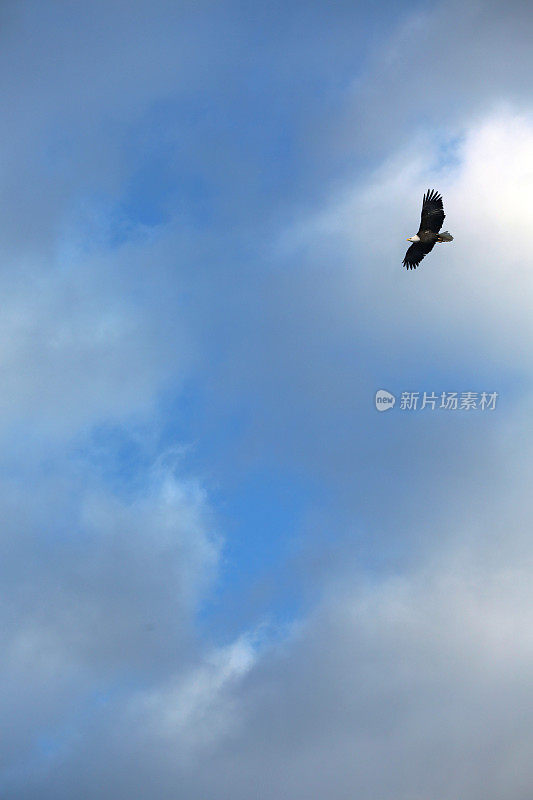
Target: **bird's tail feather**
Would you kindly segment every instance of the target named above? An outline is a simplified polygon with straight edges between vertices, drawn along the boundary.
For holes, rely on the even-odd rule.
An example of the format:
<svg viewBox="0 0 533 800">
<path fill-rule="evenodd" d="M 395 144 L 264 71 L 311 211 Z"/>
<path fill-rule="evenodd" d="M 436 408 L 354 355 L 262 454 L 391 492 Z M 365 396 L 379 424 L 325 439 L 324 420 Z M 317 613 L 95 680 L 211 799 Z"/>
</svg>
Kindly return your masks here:
<svg viewBox="0 0 533 800">
<path fill-rule="evenodd" d="M 449 242 L 453 241 L 453 236 L 448 232 L 447 231 L 440 233 L 438 236 L 438 241 L 441 242 Z"/>
</svg>

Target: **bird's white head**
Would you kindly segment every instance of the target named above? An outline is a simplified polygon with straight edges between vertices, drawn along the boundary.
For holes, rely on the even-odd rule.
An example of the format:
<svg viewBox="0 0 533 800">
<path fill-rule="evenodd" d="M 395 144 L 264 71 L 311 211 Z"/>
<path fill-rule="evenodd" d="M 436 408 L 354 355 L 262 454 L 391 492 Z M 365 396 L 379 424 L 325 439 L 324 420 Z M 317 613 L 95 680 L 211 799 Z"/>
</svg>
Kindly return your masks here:
<svg viewBox="0 0 533 800">
<path fill-rule="evenodd" d="M 414 236 L 407 238 L 407 241 L 414 242 L 419 242 L 420 240 L 419 236 L 418 235 L 414 235 Z"/>
</svg>

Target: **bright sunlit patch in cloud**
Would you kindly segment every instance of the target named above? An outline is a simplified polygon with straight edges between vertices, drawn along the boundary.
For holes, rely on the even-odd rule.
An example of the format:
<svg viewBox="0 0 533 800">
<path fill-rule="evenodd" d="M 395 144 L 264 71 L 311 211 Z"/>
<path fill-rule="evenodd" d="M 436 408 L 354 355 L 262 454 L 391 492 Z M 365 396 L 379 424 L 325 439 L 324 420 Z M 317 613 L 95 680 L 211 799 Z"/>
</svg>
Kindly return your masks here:
<svg viewBox="0 0 533 800">
<path fill-rule="evenodd" d="M 533 335 L 529 300 L 533 292 L 533 273 L 529 267 L 530 245 L 529 203 L 533 192 L 533 117 L 506 105 L 466 124 L 452 139 L 453 162 L 443 169 L 440 139 L 432 140 L 421 134 L 412 145 L 391 157 L 365 182 L 356 181 L 330 200 L 329 208 L 289 231 L 285 238 L 296 252 L 305 248 L 335 249 L 351 277 L 346 292 L 361 313 L 361 299 L 365 297 L 362 313 L 377 314 L 380 321 L 377 336 L 402 329 L 407 336 L 418 336 L 420 321 L 425 320 L 426 336 L 450 337 L 459 342 L 465 335 L 476 350 L 489 343 L 496 357 L 514 359 L 516 364 L 530 358 L 526 343 Z M 406 278 L 401 267 L 406 238 L 418 229 L 423 192 L 435 185 L 444 196 L 445 228 L 453 231 L 454 243 L 436 246 L 414 275 Z M 510 350 L 510 339 L 516 342 Z"/>
</svg>

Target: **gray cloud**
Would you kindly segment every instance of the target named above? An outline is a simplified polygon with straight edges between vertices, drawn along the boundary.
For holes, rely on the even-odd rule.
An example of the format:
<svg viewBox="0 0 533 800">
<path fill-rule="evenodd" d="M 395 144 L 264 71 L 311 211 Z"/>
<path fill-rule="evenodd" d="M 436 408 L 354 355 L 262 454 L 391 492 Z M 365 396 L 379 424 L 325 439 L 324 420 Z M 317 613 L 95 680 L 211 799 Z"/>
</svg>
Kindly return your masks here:
<svg viewBox="0 0 533 800">
<path fill-rule="evenodd" d="M 412 140 L 417 128 L 432 131 L 453 128 L 465 120 L 485 115 L 495 102 L 530 103 L 527 75 L 531 68 L 531 52 L 529 45 L 533 23 L 532 9 L 520 1 L 507 5 L 496 0 L 488 3 L 472 2 L 465 4 L 450 1 L 433 8 L 412 11 L 390 38 L 387 46 L 375 52 L 366 72 L 354 81 L 352 101 L 345 131 L 347 137 L 346 146 L 351 149 L 361 147 L 385 157 L 392 142 L 401 146 Z"/>
<path fill-rule="evenodd" d="M 225 648 L 181 656 L 178 666 L 167 657 L 164 675 L 150 669 L 147 684 L 119 694 L 75 726 L 76 733 L 43 762 L 17 796 L 71 797 L 81 778 L 87 799 L 104 790 L 111 797 L 142 797 L 155 786 L 159 798 L 248 797 L 260 790 L 261 797 L 375 797 L 467 796 L 471 800 L 507 796 L 517 800 L 527 797 L 530 736 L 524 709 L 532 702 L 526 676 L 531 668 L 529 565 L 531 561 L 529 485 L 525 466 L 531 462 L 531 448 L 523 436 L 531 410 L 527 398 L 510 411 L 499 409 L 489 423 L 448 421 L 419 417 L 379 435 L 380 416 L 370 442 L 360 439 L 364 466 L 336 478 L 346 490 L 339 519 L 364 526 L 378 548 L 399 539 L 410 544 L 409 563 L 372 578 L 359 560 L 355 541 L 344 541 L 339 557 L 318 573 L 324 596 L 316 609 L 290 632 L 281 645 L 270 647 L 244 638 Z M 524 148 L 529 140 L 529 128 L 506 117 L 498 123 L 504 149 L 512 140 L 515 153 L 525 131 Z M 476 187 L 476 148 L 456 176 L 465 193 Z M 363 482 L 368 514 L 358 494 L 350 507 L 348 495 L 356 476 Z M 97 531 L 108 529 L 107 504 L 89 517 Z M 483 303 L 491 303 L 492 293 L 486 283 L 479 295 L 476 324 L 483 324 Z M 130 531 L 131 513 L 120 510 L 111 517 L 119 530 Z M 111 635 L 122 615 L 131 626 L 130 611 L 119 602 L 117 619 L 109 614 Z M 334 449 L 327 469 L 347 464 Z M 118 641 L 128 664 L 140 642 L 133 638 L 131 653 Z M 97 650 L 105 660 L 105 627 Z M 136 572 L 126 558 L 124 572 L 127 579 Z M 492 162 L 497 168 L 500 149 L 494 148 Z M 510 301 L 520 314 L 520 295 Z M 416 480 L 416 492 L 407 493 L 410 481 Z M 133 591 L 145 597 L 142 581 Z M 494 220 L 489 214 L 484 223 L 489 231 Z M 491 119 L 480 131 L 495 130 Z M 379 525 L 396 525 L 387 534 Z M 410 194 L 410 179 L 400 191 Z M 84 668 L 93 668 L 85 653 Z M 316 459 L 321 450 L 308 451 Z"/>
<path fill-rule="evenodd" d="M 260 642 L 242 640 L 149 689 L 133 692 L 98 717 L 98 728 L 91 730 L 46 775 L 46 785 L 54 797 L 69 797 L 82 774 L 85 796 L 92 797 L 103 786 L 106 797 L 142 797 L 154 785 L 159 797 L 248 797 L 258 790 L 263 798 L 286 797 L 374 797 L 378 792 L 383 798 L 437 796 L 451 799 L 462 793 L 470 798 L 527 797 L 531 739 L 526 710 L 532 701 L 528 680 L 532 659 L 530 566 L 532 549 L 525 535 L 531 512 L 526 478 L 487 493 L 486 519 L 479 521 L 486 537 L 435 550 L 432 558 L 409 573 L 376 582 L 355 571 L 341 579 L 332 575 L 322 604 L 280 645 L 262 650 Z M 40 783 L 19 796 L 43 790 Z M 499 527 L 508 539 L 490 535 Z"/>
<path fill-rule="evenodd" d="M 178 480 L 168 470 L 152 476 L 151 485 L 132 502 L 121 501 L 99 488 L 88 474 L 76 476 L 53 470 L 45 477 L 32 475 L 32 503 L 28 506 L 26 492 L 14 483 L 4 486 L 0 499 L 3 521 L 2 544 L 2 582 L 5 600 L 2 616 L 2 689 L 0 701 L 6 718 L 11 719 L 10 735 L 1 757 L 7 774 L 21 763 L 26 770 L 39 761 L 40 743 L 71 735 L 84 717 L 121 691 L 121 686 L 137 686 L 175 669 L 177 661 L 185 667 L 197 650 L 197 639 L 193 622 L 199 606 L 216 575 L 220 547 L 202 489 L 194 481 Z"/>
</svg>

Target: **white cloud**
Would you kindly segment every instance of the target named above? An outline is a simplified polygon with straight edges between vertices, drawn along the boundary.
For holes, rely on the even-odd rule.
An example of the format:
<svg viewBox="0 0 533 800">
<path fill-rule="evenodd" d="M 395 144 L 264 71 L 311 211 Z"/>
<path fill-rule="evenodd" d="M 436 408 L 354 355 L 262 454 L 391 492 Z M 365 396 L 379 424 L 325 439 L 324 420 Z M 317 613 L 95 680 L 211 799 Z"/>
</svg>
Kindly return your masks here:
<svg viewBox="0 0 533 800">
<path fill-rule="evenodd" d="M 0 699 L 4 719 L 10 718 L 10 736 L 0 754 L 8 778 L 13 768 L 30 770 L 39 765 L 39 742 L 72 736 L 86 717 L 90 719 L 102 697 L 113 696 L 122 682 L 130 686 L 141 686 L 191 663 L 197 648 L 194 621 L 199 608 L 216 579 L 220 547 L 204 492 L 195 481 L 177 479 L 169 470 L 154 476 L 150 486 L 133 501 L 120 500 L 95 485 L 94 478 L 86 473 L 70 475 L 65 471 L 50 470 L 46 476 L 33 475 L 32 503 L 28 505 L 26 491 L 13 481 L 8 489 L 4 483 L 0 497 L 2 512 L 2 582 L 5 601 L 1 621 L 3 657 Z"/>
<path fill-rule="evenodd" d="M 82 747 L 46 776 L 56 798 L 69 796 L 83 762 L 92 764 L 85 788 L 90 797 L 104 781 L 110 797 L 142 797 L 152 785 L 161 798 L 217 796 L 244 800 L 260 789 L 260 798 L 347 798 L 356 795 L 364 800 L 379 796 L 386 800 L 430 797 L 498 800 L 503 794 L 515 800 L 527 797 L 530 754 L 533 743 L 526 711 L 533 699 L 528 678 L 533 666 L 532 601 L 530 580 L 531 546 L 519 554 L 504 553 L 492 538 L 469 547 L 455 545 L 434 551 L 432 559 L 400 576 L 372 582 L 355 572 L 341 583 L 332 576 L 331 586 L 320 605 L 282 644 L 259 651 L 245 638 L 214 652 L 212 657 L 133 697 L 105 717 L 97 738 L 84 737 Z M 525 485 L 520 497 L 522 508 L 515 504 L 511 512 L 492 491 L 486 514 L 511 533 L 532 510 Z M 132 765 L 132 752 L 140 755 Z"/>
<path fill-rule="evenodd" d="M 253 637 L 243 636 L 228 646 L 214 651 L 208 655 L 204 663 L 196 666 L 184 674 L 180 674 L 165 685 L 159 686 L 133 700 L 132 705 L 128 711 L 149 738 L 153 737 L 166 747 L 170 758 L 178 757 L 186 763 L 192 758 L 198 764 L 206 748 L 214 746 L 233 732 L 239 720 L 240 711 L 232 696 L 233 689 L 251 669 L 256 659 Z"/>
<path fill-rule="evenodd" d="M 330 575 L 331 589 L 322 603 L 282 646 L 256 654 L 240 642 L 220 652 L 217 666 L 199 665 L 135 698 L 136 730 L 131 747 L 143 752 L 143 764 L 134 775 L 124 773 L 130 747 L 112 723 L 109 727 L 120 743 L 111 760 L 118 766 L 111 779 L 111 794 L 141 796 L 156 782 L 160 796 L 247 798 L 261 790 L 261 798 L 381 797 L 497 800 L 503 795 L 518 800 L 528 796 L 528 763 L 533 745 L 524 710 L 532 701 L 527 676 L 533 666 L 529 532 L 532 509 L 526 474 L 533 455 L 520 433 L 527 429 L 528 401 L 522 409 L 497 417 L 490 432 L 466 434 L 468 448 L 479 448 L 481 486 L 470 461 L 451 463 L 457 478 L 433 487 L 431 498 L 426 494 L 427 450 L 408 466 L 417 489 L 410 499 L 418 508 L 418 529 L 393 533 L 428 542 L 419 561 L 397 577 L 373 582 L 348 568 Z M 396 162 L 407 164 L 399 181 L 388 166 L 363 187 L 310 225 L 311 238 L 343 236 L 357 265 L 367 254 L 372 269 L 342 273 L 354 286 L 345 303 L 376 309 L 376 295 L 383 290 L 382 318 L 386 331 L 412 318 L 412 335 L 428 331 L 425 347 L 440 340 L 441 353 L 458 351 L 458 342 L 480 328 L 474 343 L 515 341 L 521 328 L 529 329 L 527 294 L 530 278 L 526 273 L 504 295 L 501 266 L 523 257 L 528 224 L 521 217 L 530 186 L 529 164 L 533 130 L 528 116 L 504 110 L 472 125 L 465 133 L 457 167 L 441 185 L 455 245 L 429 257 L 414 276 L 403 273 L 394 236 L 381 237 L 378 253 L 368 246 L 380 220 L 391 218 L 386 203 L 402 210 L 398 233 L 413 219 L 412 206 L 423 179 L 438 177 L 431 148 L 418 161 L 399 156 Z M 512 251 L 495 236 L 518 216 L 521 234 Z M 109 754 L 98 751 L 92 763 L 109 779 Z M 497 353 L 505 364 L 521 364 L 519 354 L 501 349 Z M 476 236 L 466 244 L 467 221 L 476 219 Z M 502 186 L 501 199 L 486 196 L 487 185 Z M 81 762 L 75 757 L 70 774 L 75 775 Z M 68 794 L 69 776 L 58 784 Z M 484 255 L 482 265 L 474 257 L 477 249 Z M 390 269 L 378 270 L 389 257 Z M 347 565 L 357 563 L 348 551 Z M 373 213 L 357 214 L 370 205 Z M 413 216 L 418 222 L 419 200 Z"/>
<path fill-rule="evenodd" d="M 345 189 L 341 200 L 333 198 L 328 209 L 298 228 L 285 239 L 297 248 L 310 240 L 317 249 L 344 249 L 342 279 L 346 284 L 339 299 L 340 319 L 348 325 L 373 328 L 373 335 L 395 349 L 413 344 L 413 340 L 432 341 L 442 356 L 465 342 L 472 353 L 479 353 L 483 359 L 489 349 L 493 358 L 508 366 L 525 368 L 530 362 L 528 342 L 533 334 L 529 300 L 533 292 L 533 274 L 530 268 L 529 204 L 533 188 L 533 114 L 506 106 L 456 129 L 456 164 L 443 168 L 438 165 L 440 142 L 421 135 L 415 144 L 393 156 L 366 181 Z M 434 186 L 443 193 L 446 215 L 444 226 L 456 237 L 452 245 L 438 245 L 413 274 L 406 274 L 401 265 L 408 243 L 404 240 L 418 229 L 423 191 Z M 334 291 L 341 291 L 337 280 Z"/>
<path fill-rule="evenodd" d="M 129 421 L 152 410 L 160 392 L 165 388 L 181 386 L 197 353 L 189 316 L 181 301 L 182 286 L 176 284 L 170 252 L 180 239 L 172 231 L 158 241 L 148 240 L 127 244 L 111 253 L 75 254 L 66 265 L 49 260 L 45 267 L 36 264 L 5 282 L 0 320 L 0 367 L 2 374 L 0 393 L 1 428 L 5 432 L 14 425 L 67 437 L 94 424 L 109 420 Z"/>
</svg>

